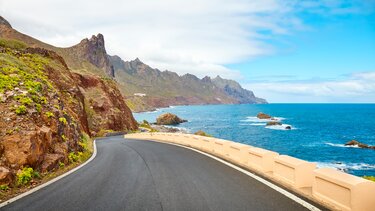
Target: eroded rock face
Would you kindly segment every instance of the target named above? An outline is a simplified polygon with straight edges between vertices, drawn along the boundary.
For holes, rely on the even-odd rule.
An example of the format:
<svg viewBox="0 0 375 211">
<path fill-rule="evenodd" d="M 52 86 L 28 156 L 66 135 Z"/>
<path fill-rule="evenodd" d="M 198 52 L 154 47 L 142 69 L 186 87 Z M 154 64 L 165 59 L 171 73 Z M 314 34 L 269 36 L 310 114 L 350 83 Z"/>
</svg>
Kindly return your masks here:
<svg viewBox="0 0 375 211">
<path fill-rule="evenodd" d="M 169 113 L 167 113 L 160 115 L 157 119 L 157 120 L 156 124 L 161 125 L 176 125 L 185 122 L 187 122 L 187 120 L 184 120 L 178 117 L 177 115 Z"/>
<path fill-rule="evenodd" d="M 273 118 L 269 115 L 261 112 L 257 114 L 257 118 L 260 119 L 269 119 Z"/>
<path fill-rule="evenodd" d="M 130 110 L 127 106 L 123 97 L 117 87 L 115 82 L 111 80 L 103 80 L 95 76 L 91 76 L 85 75 L 75 74 L 76 81 L 79 83 L 80 88 L 82 92 L 85 97 L 86 110 L 88 114 L 88 119 L 90 130 L 97 133 L 101 130 L 108 130 L 121 131 L 134 130 L 138 128 L 137 123 L 134 118 Z"/>
</svg>

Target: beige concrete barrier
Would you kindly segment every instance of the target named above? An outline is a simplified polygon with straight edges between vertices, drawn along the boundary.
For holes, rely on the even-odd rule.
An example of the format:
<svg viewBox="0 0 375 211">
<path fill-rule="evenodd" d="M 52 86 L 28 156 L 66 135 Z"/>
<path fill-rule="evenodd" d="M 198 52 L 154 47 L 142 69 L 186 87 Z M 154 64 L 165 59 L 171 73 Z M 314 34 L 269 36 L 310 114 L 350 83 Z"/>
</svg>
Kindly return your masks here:
<svg viewBox="0 0 375 211">
<path fill-rule="evenodd" d="M 266 173 L 273 172 L 274 164 L 275 157 L 279 155 L 278 153 L 260 148 L 252 147 L 253 148 L 249 148 L 246 152 L 245 161 L 245 165 L 251 169 L 262 173 Z"/>
<path fill-rule="evenodd" d="M 347 211 L 351 210 L 354 211 L 368 211 L 375 210 L 375 183 L 371 181 L 358 177 L 338 171 L 334 169 L 324 168 L 314 170 L 313 195 L 314 197 L 327 203 L 333 204 L 339 209 Z"/>
<path fill-rule="evenodd" d="M 227 158 L 227 147 L 230 143 L 230 142 L 225 140 L 214 138 L 213 141 L 213 154 L 219 157 L 221 157 L 225 159 Z"/>
<path fill-rule="evenodd" d="M 331 208 L 335 208 L 340 210 L 367 211 L 375 210 L 375 183 L 352 175 L 347 174 L 331 169 L 316 169 L 316 164 L 288 156 L 279 154 L 275 152 L 221 139 L 206 137 L 189 134 L 182 134 L 160 133 L 146 133 L 126 134 L 125 138 L 145 140 L 155 140 L 163 142 L 179 144 L 185 146 L 191 147 L 230 161 L 235 164 L 245 167 L 287 187 L 315 201 Z"/>
<path fill-rule="evenodd" d="M 214 139 L 209 137 L 205 137 L 201 136 L 203 137 L 199 137 L 199 139 L 201 142 L 202 147 L 201 148 L 202 151 L 210 153 L 213 153 L 213 143 Z"/>
<path fill-rule="evenodd" d="M 247 151 L 251 148 L 252 148 L 251 146 L 239 143 L 231 142 L 230 143 L 226 145 L 226 153 L 227 159 L 240 165 L 245 165 L 247 160 Z"/>
<path fill-rule="evenodd" d="M 312 187 L 313 179 L 313 172 L 316 168 L 316 164 L 285 155 L 281 155 L 276 157 L 275 156 L 275 161 L 273 175 L 276 179 L 280 180 L 283 182 L 293 186 L 295 188 Z"/>
</svg>

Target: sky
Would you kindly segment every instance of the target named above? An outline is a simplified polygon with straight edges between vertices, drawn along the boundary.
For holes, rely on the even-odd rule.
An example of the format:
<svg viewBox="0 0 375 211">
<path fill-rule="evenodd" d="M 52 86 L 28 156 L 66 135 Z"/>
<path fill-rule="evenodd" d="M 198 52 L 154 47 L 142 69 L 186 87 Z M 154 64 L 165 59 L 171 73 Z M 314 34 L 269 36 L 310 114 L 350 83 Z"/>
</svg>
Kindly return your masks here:
<svg viewBox="0 0 375 211">
<path fill-rule="evenodd" d="M 238 0 L 234 1 L 224 0 L 161 0 L 155 1 L 139 0 L 135 1 L 119 0 L 96 1 L 92 0 L 56 0 L 52 1 L 40 0 L 27 1 L 21 0 L 0 0 L 0 15 L 5 18 L 19 31 L 56 46 L 67 47 L 76 44 L 85 37 L 90 37 L 94 34 L 102 33 L 105 38 L 107 53 L 119 56 L 125 60 L 131 60 L 138 58 L 147 64 L 158 69 L 174 71 L 180 74 L 191 73 L 201 77 L 208 75 L 213 77 L 217 75 L 239 81 L 243 87 L 254 91 L 256 95 L 274 103 L 375 103 L 375 0 L 307 0 L 303 1 L 293 0 Z"/>
</svg>

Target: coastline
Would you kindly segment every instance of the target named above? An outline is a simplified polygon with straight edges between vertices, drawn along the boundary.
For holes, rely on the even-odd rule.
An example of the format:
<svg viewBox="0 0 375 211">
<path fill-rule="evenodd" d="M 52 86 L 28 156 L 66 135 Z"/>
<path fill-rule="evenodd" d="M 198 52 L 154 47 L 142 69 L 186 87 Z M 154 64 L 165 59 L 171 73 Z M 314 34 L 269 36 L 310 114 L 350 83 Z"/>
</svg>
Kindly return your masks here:
<svg viewBox="0 0 375 211">
<path fill-rule="evenodd" d="M 319 166 L 330 167 L 359 176 L 375 176 L 375 150 L 357 148 L 348 146 L 342 147 L 345 143 L 353 139 L 369 145 L 375 145 L 375 131 L 369 117 L 375 116 L 375 112 L 365 112 L 375 108 L 375 104 L 281 104 L 271 103 L 269 104 L 201 105 L 178 106 L 166 108 L 152 112 L 134 113 L 135 118 L 139 121 L 144 120 L 152 122 L 163 112 L 170 112 L 190 121 L 176 126 L 180 128 L 185 128 L 191 133 L 202 130 L 216 137 L 252 145 L 292 156 L 313 162 L 317 162 Z M 258 112 L 265 112 L 273 116 L 283 118 L 282 122 L 292 126 L 293 130 L 282 130 L 276 127 L 267 127 L 265 122 L 252 122 Z M 356 115 L 354 119 L 351 113 L 355 111 Z M 316 153 L 321 155 L 317 158 Z"/>
</svg>

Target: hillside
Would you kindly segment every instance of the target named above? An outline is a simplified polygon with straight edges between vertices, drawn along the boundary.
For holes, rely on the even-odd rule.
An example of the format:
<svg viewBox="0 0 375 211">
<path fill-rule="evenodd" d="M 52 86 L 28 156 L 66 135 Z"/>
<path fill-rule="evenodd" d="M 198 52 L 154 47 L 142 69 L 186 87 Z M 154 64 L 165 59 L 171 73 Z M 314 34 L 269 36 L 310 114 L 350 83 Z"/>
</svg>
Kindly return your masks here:
<svg viewBox="0 0 375 211">
<path fill-rule="evenodd" d="M 15 185 L 16 175 L 26 167 L 30 167 L 39 172 L 46 172 L 57 168 L 62 165 L 70 163 L 82 156 L 87 151 L 88 137 L 108 130 L 125 131 L 137 129 L 137 125 L 130 110 L 126 105 L 124 99 L 115 82 L 108 78 L 103 78 L 93 75 L 74 73 L 69 69 L 63 57 L 53 51 L 37 47 L 45 44 L 36 40 L 28 40 L 36 43 L 33 47 L 20 41 L 0 38 L 0 163 L 0 185 Z M 12 30 L 9 23 L 0 18 L 0 37 Z"/>
</svg>

